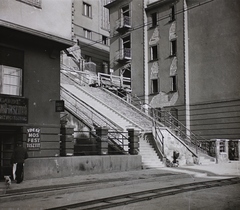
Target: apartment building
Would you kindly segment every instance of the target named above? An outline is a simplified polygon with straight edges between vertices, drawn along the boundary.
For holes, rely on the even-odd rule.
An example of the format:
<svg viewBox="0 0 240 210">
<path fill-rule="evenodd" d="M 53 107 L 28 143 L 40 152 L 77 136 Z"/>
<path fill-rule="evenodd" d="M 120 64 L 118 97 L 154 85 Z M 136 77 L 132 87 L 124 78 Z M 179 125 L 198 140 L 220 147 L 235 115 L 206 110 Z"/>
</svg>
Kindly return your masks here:
<svg viewBox="0 0 240 210">
<path fill-rule="evenodd" d="M 190 130 L 208 139 L 226 139 L 235 140 L 240 138 L 239 128 L 240 124 L 240 94 L 238 90 L 239 84 L 239 56 L 240 40 L 238 36 L 240 19 L 239 14 L 240 6 L 238 1 L 231 0 L 227 1 L 221 0 L 149 0 L 137 1 L 127 0 L 123 1 L 115 0 L 106 5 L 110 13 L 111 36 L 110 55 L 111 65 L 117 75 L 123 74 L 131 78 L 132 88 L 132 93 L 137 95 L 142 101 L 159 110 L 168 110 Z"/>
<path fill-rule="evenodd" d="M 5 175 L 11 175 L 11 169 L 10 158 L 17 141 L 22 141 L 28 150 L 29 157 L 37 161 L 38 158 L 59 156 L 60 147 L 60 112 L 58 112 L 58 102 L 60 98 L 60 51 L 73 45 L 71 24 L 72 20 L 72 15 L 71 10 L 72 6 L 71 1 L 26 0 L 8 0 L 0 2 L 0 28 L 1 32 L 0 47 L 0 153 L 0 179 Z"/>
<path fill-rule="evenodd" d="M 74 0 L 73 3 L 73 38 L 76 42 L 80 48 L 81 60 L 82 62 L 84 59 L 84 69 L 92 71 L 105 73 L 109 73 L 109 46 L 110 42 L 109 35 L 109 14 L 108 9 L 103 6 L 107 3 L 107 0 Z"/>
</svg>

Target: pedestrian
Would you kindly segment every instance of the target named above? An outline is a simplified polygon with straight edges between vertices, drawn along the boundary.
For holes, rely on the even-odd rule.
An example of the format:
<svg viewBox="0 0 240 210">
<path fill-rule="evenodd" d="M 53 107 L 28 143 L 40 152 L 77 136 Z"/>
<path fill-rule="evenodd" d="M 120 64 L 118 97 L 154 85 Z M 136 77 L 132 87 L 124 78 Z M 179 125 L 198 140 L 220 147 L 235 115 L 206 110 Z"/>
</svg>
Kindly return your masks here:
<svg viewBox="0 0 240 210">
<path fill-rule="evenodd" d="M 28 154 L 26 149 L 23 147 L 22 142 L 18 142 L 17 145 L 17 146 L 14 151 L 11 158 L 11 161 L 13 165 L 13 168 L 16 167 L 16 172 L 15 170 L 16 178 L 16 183 L 20 184 L 23 180 L 24 170 L 24 165 L 25 159 L 29 158 L 28 157 Z M 13 178 L 15 178 L 14 174 L 13 173 Z"/>
</svg>

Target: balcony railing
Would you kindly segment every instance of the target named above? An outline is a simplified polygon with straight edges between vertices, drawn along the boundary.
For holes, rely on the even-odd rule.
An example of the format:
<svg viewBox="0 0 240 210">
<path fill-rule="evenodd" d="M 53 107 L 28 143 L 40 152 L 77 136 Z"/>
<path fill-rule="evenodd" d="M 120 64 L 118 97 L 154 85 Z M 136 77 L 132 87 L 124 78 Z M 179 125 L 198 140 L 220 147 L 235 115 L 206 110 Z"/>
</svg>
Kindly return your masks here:
<svg viewBox="0 0 240 210">
<path fill-rule="evenodd" d="M 116 21 L 116 30 L 120 30 L 127 29 L 131 28 L 131 18 L 128 16 L 124 16 L 122 17 Z"/>
<path fill-rule="evenodd" d="M 120 50 L 116 52 L 116 60 L 130 60 L 131 58 L 131 48 L 122 48 L 124 49 L 120 49 Z"/>
</svg>

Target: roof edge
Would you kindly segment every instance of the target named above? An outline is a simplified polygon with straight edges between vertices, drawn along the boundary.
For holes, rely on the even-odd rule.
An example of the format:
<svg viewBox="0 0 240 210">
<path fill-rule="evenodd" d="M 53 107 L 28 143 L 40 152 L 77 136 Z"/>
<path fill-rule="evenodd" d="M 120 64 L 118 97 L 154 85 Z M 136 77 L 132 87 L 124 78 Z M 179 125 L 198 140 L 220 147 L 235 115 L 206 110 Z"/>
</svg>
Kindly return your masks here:
<svg viewBox="0 0 240 210">
<path fill-rule="evenodd" d="M 6 21 L 0 20 L 0 26 L 1 26 L 16 30 L 33 35 L 47 39 L 61 43 L 67 45 L 71 46 L 75 44 L 76 43 L 72 40 L 60 37 L 46 33 L 36 30 L 30 28 L 15 24 L 11 23 Z"/>
</svg>

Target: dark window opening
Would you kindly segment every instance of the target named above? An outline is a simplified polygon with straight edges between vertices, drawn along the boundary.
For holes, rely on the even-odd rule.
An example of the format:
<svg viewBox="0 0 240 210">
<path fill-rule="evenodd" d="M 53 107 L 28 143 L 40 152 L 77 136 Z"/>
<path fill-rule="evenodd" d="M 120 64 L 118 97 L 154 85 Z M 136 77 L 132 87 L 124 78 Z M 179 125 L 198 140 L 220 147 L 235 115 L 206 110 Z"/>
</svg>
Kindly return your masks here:
<svg viewBox="0 0 240 210">
<path fill-rule="evenodd" d="M 172 56 L 176 56 L 177 50 L 177 41 L 176 40 L 172 40 L 171 43 L 171 50 L 170 55 Z"/>
<path fill-rule="evenodd" d="M 171 8 L 170 21 L 174 21 L 176 19 L 175 12 L 175 6 L 172 6 Z"/>
<path fill-rule="evenodd" d="M 107 45 L 107 37 L 103 35 L 102 38 L 102 44 Z"/>
<path fill-rule="evenodd" d="M 158 26 L 157 25 L 157 13 L 153 13 L 151 16 L 152 22 L 152 27 Z"/>
<path fill-rule="evenodd" d="M 176 92 L 177 90 L 177 76 L 171 76 L 171 91 Z"/>
<path fill-rule="evenodd" d="M 150 50 L 150 60 L 154 60 L 158 59 L 158 51 L 157 44 L 156 46 L 152 46 Z"/>
<path fill-rule="evenodd" d="M 152 79 L 152 93 L 158 93 L 158 79 Z"/>
</svg>

